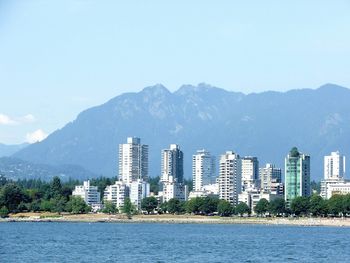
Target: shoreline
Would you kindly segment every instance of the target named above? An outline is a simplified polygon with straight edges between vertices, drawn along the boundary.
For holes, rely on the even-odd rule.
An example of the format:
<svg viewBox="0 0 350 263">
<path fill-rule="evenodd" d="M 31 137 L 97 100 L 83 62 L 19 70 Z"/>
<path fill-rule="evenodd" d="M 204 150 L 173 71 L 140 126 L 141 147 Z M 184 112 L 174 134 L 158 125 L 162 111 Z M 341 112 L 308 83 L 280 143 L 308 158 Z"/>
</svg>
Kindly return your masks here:
<svg viewBox="0 0 350 263">
<path fill-rule="evenodd" d="M 63 222 L 72 223 L 76 222 L 95 223 L 153 223 L 176 224 L 243 224 L 266 225 L 273 225 L 280 226 L 278 225 L 299 226 L 321 226 L 344 227 L 350 227 L 350 218 L 268 218 L 246 217 L 241 218 L 239 217 L 221 217 L 215 216 L 211 217 L 207 216 L 183 215 L 135 215 L 129 220 L 125 215 L 91 214 L 86 214 L 70 215 L 66 214 L 62 215 L 47 213 L 21 213 L 19 214 L 11 215 L 7 218 L 1 218 L 0 223 L 13 222 Z"/>
</svg>

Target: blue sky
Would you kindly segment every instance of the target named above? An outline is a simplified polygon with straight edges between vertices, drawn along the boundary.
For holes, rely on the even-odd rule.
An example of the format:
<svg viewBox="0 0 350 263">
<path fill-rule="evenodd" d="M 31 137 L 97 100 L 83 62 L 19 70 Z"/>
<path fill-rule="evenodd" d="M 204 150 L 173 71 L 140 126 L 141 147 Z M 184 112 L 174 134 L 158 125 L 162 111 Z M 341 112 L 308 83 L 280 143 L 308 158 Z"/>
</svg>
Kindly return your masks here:
<svg viewBox="0 0 350 263">
<path fill-rule="evenodd" d="M 173 92 L 183 84 L 195 84 L 203 82 L 226 89 L 248 93 L 269 90 L 283 91 L 296 88 L 315 88 L 329 82 L 350 87 L 350 1 L 204 1 L 131 1 L 79 1 L 75 0 L 11 1 L 0 0 L 0 143 L 12 144 L 40 139 L 74 119 L 81 110 L 100 104 L 126 91 L 138 91 L 147 86 L 161 82 Z"/>
</svg>

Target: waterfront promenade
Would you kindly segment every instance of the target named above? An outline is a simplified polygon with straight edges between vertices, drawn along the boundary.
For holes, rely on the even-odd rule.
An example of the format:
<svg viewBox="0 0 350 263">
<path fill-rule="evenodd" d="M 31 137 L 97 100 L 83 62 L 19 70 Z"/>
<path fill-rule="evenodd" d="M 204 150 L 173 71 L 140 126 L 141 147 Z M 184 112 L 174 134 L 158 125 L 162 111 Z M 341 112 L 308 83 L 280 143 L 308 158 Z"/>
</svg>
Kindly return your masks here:
<svg viewBox="0 0 350 263">
<path fill-rule="evenodd" d="M 251 224 L 274 225 L 285 225 L 308 226 L 339 226 L 350 227 L 350 218 L 274 218 L 244 217 L 229 217 L 209 216 L 187 215 L 135 215 L 130 219 L 121 214 L 111 215 L 100 213 L 102 214 L 82 214 L 74 215 L 68 214 L 60 215 L 53 213 L 20 213 L 18 214 L 14 214 L 9 217 L 4 219 L 0 219 L 0 222 L 88 222 L 95 223 L 93 222 L 127 223 L 156 223 L 179 224 Z"/>
</svg>

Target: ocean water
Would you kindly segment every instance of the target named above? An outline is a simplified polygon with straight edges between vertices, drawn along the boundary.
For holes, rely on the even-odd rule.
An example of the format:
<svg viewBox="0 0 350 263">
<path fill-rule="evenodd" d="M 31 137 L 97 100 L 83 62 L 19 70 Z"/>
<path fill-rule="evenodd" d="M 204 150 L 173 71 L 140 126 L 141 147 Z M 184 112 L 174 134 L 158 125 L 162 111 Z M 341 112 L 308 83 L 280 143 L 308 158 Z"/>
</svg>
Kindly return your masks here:
<svg viewBox="0 0 350 263">
<path fill-rule="evenodd" d="M 16 222 L 12 223 L 0 223 L 0 262 L 135 262 L 139 263 L 146 262 L 350 262 L 350 228 L 338 227 L 307 227 L 285 226 L 243 225 L 188 224 L 166 224 L 130 223 L 44 223 Z"/>
</svg>

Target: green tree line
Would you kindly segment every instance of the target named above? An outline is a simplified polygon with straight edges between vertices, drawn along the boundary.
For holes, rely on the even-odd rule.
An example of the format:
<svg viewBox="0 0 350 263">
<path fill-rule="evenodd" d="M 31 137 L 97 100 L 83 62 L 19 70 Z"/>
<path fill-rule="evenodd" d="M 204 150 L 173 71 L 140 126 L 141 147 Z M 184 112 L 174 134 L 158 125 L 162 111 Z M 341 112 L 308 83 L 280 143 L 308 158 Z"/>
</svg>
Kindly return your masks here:
<svg viewBox="0 0 350 263">
<path fill-rule="evenodd" d="M 326 200 L 316 194 L 310 197 L 298 197 L 293 200 L 289 207 L 283 198 L 276 198 L 270 202 L 263 198 L 255 206 L 254 211 L 258 217 L 267 215 L 272 216 L 287 216 L 291 215 L 296 216 L 301 216 L 324 217 L 330 216 L 334 217 L 345 216 L 350 216 L 350 194 L 346 195 L 333 195 L 330 199 Z M 221 200 L 216 197 L 209 196 L 207 197 L 200 197 L 194 198 L 188 201 L 182 201 L 174 199 L 158 204 L 156 198 L 152 197 L 145 198 L 142 202 L 142 210 L 151 213 L 155 212 L 160 213 L 181 214 L 210 215 L 217 214 L 221 216 L 226 216 L 237 215 L 241 216 L 246 215 L 250 216 L 252 212 L 246 203 L 240 203 L 235 206 L 224 200 Z"/>
<path fill-rule="evenodd" d="M 86 213 L 92 210 L 80 197 L 72 197 L 72 191 L 76 185 L 82 184 L 82 182 L 75 180 L 69 180 L 62 183 L 59 177 L 54 177 L 52 181 L 48 182 L 36 179 L 12 181 L 0 175 L 0 216 L 4 217 L 9 213 L 14 213 L 28 211 L 36 212 L 41 211 L 55 212 Z M 312 216 L 317 217 L 336 216 L 334 217 L 350 215 L 350 194 L 346 195 L 334 195 L 329 200 L 325 200 L 316 194 L 310 197 L 297 197 L 287 206 L 283 198 L 274 199 L 270 202 L 265 199 L 261 199 L 255 206 L 254 211 L 258 216 L 286 216 L 290 215 L 299 216 Z M 185 202 L 175 199 L 159 204 L 155 197 L 148 197 L 142 200 L 141 207 L 144 212 L 149 213 L 159 213 L 182 214 L 186 213 L 198 215 L 210 215 L 217 214 L 221 216 L 241 215 L 250 215 L 251 211 L 245 203 L 240 203 L 234 207 L 226 201 L 213 196 L 206 197 L 197 197 Z M 126 213 L 129 217 L 138 212 L 135 207 L 130 201 L 130 199 L 126 199 L 124 207 L 119 210 L 112 203 L 106 202 L 103 212 L 113 214 L 120 212 Z M 116 178 L 107 178 L 101 177 L 96 179 L 91 180 L 91 183 L 98 186 L 99 191 L 103 194 L 104 188 L 108 185 L 113 184 Z M 154 189 L 157 189 L 159 182 L 159 178 L 155 178 L 150 182 Z"/>
<path fill-rule="evenodd" d="M 7 179 L 3 176 L 0 176 L 0 216 L 5 217 L 9 213 L 15 213 L 29 211 L 35 212 L 42 211 L 62 213 L 62 212 L 79 213 L 86 213 L 92 210 L 80 197 L 72 197 L 72 191 L 76 185 L 82 184 L 82 182 L 75 180 L 69 180 L 66 182 L 61 182 L 60 177 L 54 177 L 50 183 L 39 179 L 35 179 L 12 181 Z M 113 178 L 107 178 L 101 177 L 96 179 L 91 180 L 91 183 L 98 186 L 102 193 L 106 185 L 113 184 Z"/>
</svg>

